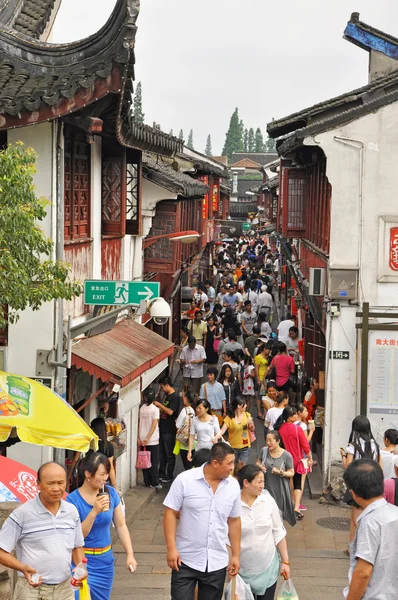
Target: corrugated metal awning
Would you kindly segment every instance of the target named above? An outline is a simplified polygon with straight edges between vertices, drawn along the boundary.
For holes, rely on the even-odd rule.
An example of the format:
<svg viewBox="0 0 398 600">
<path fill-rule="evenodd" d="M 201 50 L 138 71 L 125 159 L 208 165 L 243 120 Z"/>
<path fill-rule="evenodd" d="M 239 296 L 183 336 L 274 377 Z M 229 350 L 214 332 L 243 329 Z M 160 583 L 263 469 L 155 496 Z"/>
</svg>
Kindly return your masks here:
<svg viewBox="0 0 398 600">
<path fill-rule="evenodd" d="M 104 381 L 109 381 L 125 386 L 142 374 L 172 354 L 175 346 L 169 341 L 138 323 L 127 320 L 115 326 L 112 330 L 93 337 L 80 340 L 73 345 L 72 352 L 72 365 Z"/>
</svg>

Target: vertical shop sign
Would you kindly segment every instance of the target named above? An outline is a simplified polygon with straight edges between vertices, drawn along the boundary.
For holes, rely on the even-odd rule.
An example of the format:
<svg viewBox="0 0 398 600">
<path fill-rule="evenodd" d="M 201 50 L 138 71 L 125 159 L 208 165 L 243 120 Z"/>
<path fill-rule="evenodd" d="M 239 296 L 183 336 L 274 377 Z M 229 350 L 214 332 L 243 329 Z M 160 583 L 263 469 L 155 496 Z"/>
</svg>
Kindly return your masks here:
<svg viewBox="0 0 398 600">
<path fill-rule="evenodd" d="M 202 208 L 202 218 L 204 219 L 208 219 L 209 209 L 209 193 L 208 193 L 203 197 Z M 208 187 L 209 183 L 209 177 L 205 175 L 202 175 L 197 178 L 198 180 L 204 182 Z"/>
<path fill-rule="evenodd" d="M 220 184 L 218 183 L 213 185 L 212 196 L 212 208 L 214 214 L 214 212 L 218 213 L 219 207 L 219 206 Z"/>
<path fill-rule="evenodd" d="M 390 245 L 389 260 L 389 264 L 390 268 L 394 271 L 398 271 L 398 227 L 391 227 L 390 232 Z"/>
</svg>

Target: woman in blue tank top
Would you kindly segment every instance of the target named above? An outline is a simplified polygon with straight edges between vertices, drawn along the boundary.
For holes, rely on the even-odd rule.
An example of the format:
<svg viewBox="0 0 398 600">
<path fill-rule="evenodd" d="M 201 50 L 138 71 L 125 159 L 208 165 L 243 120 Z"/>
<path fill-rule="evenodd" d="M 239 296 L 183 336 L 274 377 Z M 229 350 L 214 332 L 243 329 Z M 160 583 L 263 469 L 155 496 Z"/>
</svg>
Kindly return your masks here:
<svg viewBox="0 0 398 600">
<path fill-rule="evenodd" d="M 84 551 L 88 562 L 88 580 L 92 600 L 110 600 L 114 576 L 114 558 L 112 550 L 110 527 L 113 520 L 121 543 L 127 555 L 127 570 L 131 566 L 136 571 L 137 565 L 134 555 L 129 532 L 126 525 L 118 494 L 113 487 L 106 485 L 110 470 L 110 462 L 104 454 L 90 452 L 83 460 L 79 469 L 79 488 L 70 494 L 66 500 L 76 506 L 80 516 L 85 543 Z"/>
</svg>

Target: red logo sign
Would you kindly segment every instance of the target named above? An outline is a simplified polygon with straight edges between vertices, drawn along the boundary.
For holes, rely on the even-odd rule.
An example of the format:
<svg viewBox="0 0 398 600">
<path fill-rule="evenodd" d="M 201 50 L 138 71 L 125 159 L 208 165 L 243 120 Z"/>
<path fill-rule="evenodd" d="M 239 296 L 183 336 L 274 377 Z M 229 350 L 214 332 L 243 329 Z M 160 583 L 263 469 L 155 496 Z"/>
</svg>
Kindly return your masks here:
<svg viewBox="0 0 398 600">
<path fill-rule="evenodd" d="M 392 227 L 390 230 L 390 243 L 389 264 L 390 268 L 395 271 L 398 271 L 398 227 Z"/>
</svg>

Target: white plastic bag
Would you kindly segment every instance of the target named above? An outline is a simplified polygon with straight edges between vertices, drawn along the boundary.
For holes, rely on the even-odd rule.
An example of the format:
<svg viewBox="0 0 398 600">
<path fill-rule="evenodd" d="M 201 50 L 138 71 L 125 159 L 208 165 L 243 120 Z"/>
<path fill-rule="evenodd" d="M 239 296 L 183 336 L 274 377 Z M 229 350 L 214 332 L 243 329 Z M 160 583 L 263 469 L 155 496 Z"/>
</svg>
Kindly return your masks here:
<svg viewBox="0 0 398 600">
<path fill-rule="evenodd" d="M 238 575 L 232 578 L 227 587 L 225 591 L 224 596 L 225 600 L 254 600 L 254 597 L 252 593 L 249 585 L 245 583 L 243 579 Z"/>
<path fill-rule="evenodd" d="M 286 579 L 282 584 L 277 594 L 277 600 L 299 600 L 298 595 L 293 584 L 291 579 Z"/>
</svg>

